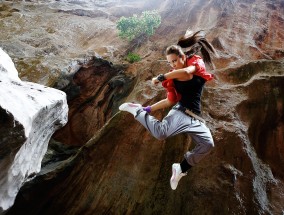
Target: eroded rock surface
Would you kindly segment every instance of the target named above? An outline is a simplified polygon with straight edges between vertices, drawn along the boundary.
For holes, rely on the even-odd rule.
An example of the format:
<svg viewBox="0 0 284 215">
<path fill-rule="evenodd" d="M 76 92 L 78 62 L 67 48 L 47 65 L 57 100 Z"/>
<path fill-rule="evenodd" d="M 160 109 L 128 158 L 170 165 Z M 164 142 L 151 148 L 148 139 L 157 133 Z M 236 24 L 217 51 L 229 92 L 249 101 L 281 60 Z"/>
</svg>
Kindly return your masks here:
<svg viewBox="0 0 284 215">
<path fill-rule="evenodd" d="M 75 154 L 59 163 L 55 158 L 46 164 L 38 176 L 21 189 L 15 204 L 7 214 L 89 214 L 282 214 L 284 210 L 283 157 L 283 44 L 284 32 L 283 23 L 284 5 L 281 0 L 271 2 L 258 0 L 228 1 L 165 1 L 49 1 L 27 2 L 20 7 L 16 3 L 0 14 L 6 18 L 1 21 L 2 26 L 10 29 L 9 24 L 15 24 L 13 35 L 6 32 L 1 34 L 0 41 L 9 51 L 20 67 L 26 79 L 33 79 L 31 71 L 26 73 L 20 62 L 27 62 L 37 68 L 48 65 L 47 72 L 53 71 L 49 77 L 56 77 L 51 80 L 42 76 L 42 80 L 46 83 L 64 88 L 70 97 L 70 112 L 73 117 L 72 123 L 55 134 L 59 141 L 71 144 L 83 144 L 95 129 L 94 136 Z M 187 29 L 195 31 L 201 29 L 206 29 L 208 38 L 216 48 L 220 57 L 214 60 L 216 67 L 214 73 L 216 78 L 207 84 L 203 98 L 203 114 L 213 134 L 216 147 L 210 155 L 198 166 L 192 169 L 187 176 L 182 179 L 176 191 L 171 190 L 169 184 L 172 163 L 180 161 L 184 152 L 193 144 L 186 135 L 177 136 L 164 141 L 157 141 L 128 113 L 116 113 L 119 101 L 124 100 L 138 102 L 147 105 L 157 101 L 165 96 L 162 87 L 154 87 L 149 83 L 152 77 L 168 69 L 164 62 L 158 60 L 164 59 L 163 52 L 167 46 L 174 43 Z M 129 16 L 147 9 L 157 9 L 162 16 L 162 23 L 153 36 L 140 47 L 136 47 L 135 42 L 128 44 L 118 38 L 114 22 L 122 15 Z M 121 77 L 119 72 L 106 63 L 99 67 L 88 65 L 79 68 L 76 59 L 99 54 L 115 64 L 123 62 L 124 50 L 134 50 L 144 57 L 142 61 L 124 68 L 125 76 Z M 132 92 L 124 99 L 113 100 L 117 92 L 122 98 L 127 91 L 124 84 L 111 88 L 113 79 L 111 74 L 123 81 L 134 78 Z M 35 36 L 37 32 L 46 39 L 39 45 L 28 46 L 40 39 Z M 159 119 L 166 114 L 166 110 L 154 113 Z M 15 41 L 26 49 L 19 49 L 10 41 Z M 34 52 L 39 53 L 40 61 L 36 61 L 37 57 L 29 54 Z M 46 16 L 51 21 L 42 23 Z M 34 25 L 25 25 L 24 19 Z M 105 73 L 105 65 L 111 71 Z M 36 11 L 46 11 L 39 15 Z"/>
<path fill-rule="evenodd" d="M 24 183 L 34 177 L 41 169 L 41 162 L 46 152 L 49 140 L 55 130 L 63 126 L 67 121 L 68 108 L 65 93 L 55 89 L 50 88 L 34 83 L 21 81 L 17 76 L 17 72 L 13 63 L 9 56 L 1 49 L 0 50 L 0 106 L 0 149 L 1 153 L 0 166 L 1 170 L 0 177 L 0 211 L 6 210 L 13 205 L 16 196 L 19 190 Z"/>
<path fill-rule="evenodd" d="M 81 67 L 74 75 L 71 82 L 63 89 L 67 94 L 69 109 L 69 117 L 67 125 L 54 135 L 54 139 L 68 145 L 81 146 L 91 139 L 96 132 L 104 126 L 108 119 L 116 113 L 119 105 L 124 97 L 125 98 L 133 87 L 134 77 L 125 74 L 122 66 L 115 66 L 105 60 L 94 57 Z"/>
</svg>

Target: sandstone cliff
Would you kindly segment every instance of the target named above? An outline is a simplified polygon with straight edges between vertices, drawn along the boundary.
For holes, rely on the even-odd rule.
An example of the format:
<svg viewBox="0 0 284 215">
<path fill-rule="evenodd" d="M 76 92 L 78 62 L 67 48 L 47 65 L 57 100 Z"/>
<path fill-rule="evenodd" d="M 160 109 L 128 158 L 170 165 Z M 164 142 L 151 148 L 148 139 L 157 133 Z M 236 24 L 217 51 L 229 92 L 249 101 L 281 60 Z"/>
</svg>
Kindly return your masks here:
<svg viewBox="0 0 284 215">
<path fill-rule="evenodd" d="M 49 151 L 49 157 L 53 152 L 52 160 L 47 156 L 41 173 L 32 181 L 22 188 L 14 205 L 6 214 L 20 214 L 24 212 L 28 214 L 282 214 L 284 210 L 283 166 L 284 162 L 283 124 L 284 34 L 284 3 L 280 0 L 272 1 L 258 0 L 226 1 L 215 0 L 211 1 L 159 1 L 40 1 L 17 4 L 5 1 L 5 9 L 1 10 L 1 28 L 6 29 L 0 33 L 0 45 L 4 47 L 15 61 L 22 78 L 57 87 L 67 92 L 70 109 L 70 121 L 65 128 L 57 132 L 53 139 L 66 145 L 58 144 Z M 191 140 L 183 134 L 164 141 L 157 141 L 127 113 L 119 113 L 117 107 L 124 100 L 138 102 L 145 105 L 157 101 L 164 96 L 163 88 L 150 86 L 150 78 L 169 68 L 159 59 L 163 59 L 163 52 L 168 45 L 174 43 L 188 29 L 195 31 L 201 29 L 206 30 L 208 38 L 218 50 L 219 58 L 214 60 L 216 68 L 213 72 L 217 79 L 207 84 L 203 97 L 203 114 L 213 134 L 216 147 L 204 162 L 193 169 L 174 192 L 170 189 L 169 180 L 171 173 L 171 164 L 181 160 L 183 154 L 191 145 Z M 125 50 L 131 50 L 134 44 L 119 40 L 115 27 L 115 22 L 121 15 L 128 16 L 148 9 L 157 9 L 162 17 L 162 23 L 154 36 L 135 51 L 144 57 L 142 61 L 131 65 L 123 65 Z M 92 57 L 98 54 L 115 65 Z M 166 110 L 154 113 L 159 119 L 166 114 Z M 84 146 L 78 150 L 70 146 Z"/>
<path fill-rule="evenodd" d="M 61 91 L 43 86 L 35 83 L 23 82 L 18 78 L 18 74 L 12 61 L 8 55 L 0 48 L 0 92 L 1 96 L 0 101 L 0 126 L 0 146 L 1 156 L 0 165 L 1 169 L 0 180 L 0 212 L 7 209 L 13 205 L 16 196 L 19 190 L 24 183 L 32 179 L 41 169 L 41 162 L 47 150 L 48 143 L 55 130 L 63 126 L 67 121 L 67 116 L 68 110 L 65 93 Z"/>
</svg>

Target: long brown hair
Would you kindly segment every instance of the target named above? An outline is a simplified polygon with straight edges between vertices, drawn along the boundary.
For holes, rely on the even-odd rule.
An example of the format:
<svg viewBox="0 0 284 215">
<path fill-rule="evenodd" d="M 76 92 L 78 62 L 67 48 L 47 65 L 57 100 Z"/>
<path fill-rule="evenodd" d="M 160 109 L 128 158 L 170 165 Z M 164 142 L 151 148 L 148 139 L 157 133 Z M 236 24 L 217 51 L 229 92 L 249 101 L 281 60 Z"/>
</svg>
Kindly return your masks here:
<svg viewBox="0 0 284 215">
<path fill-rule="evenodd" d="M 182 49 L 179 45 L 172 45 L 168 47 L 167 47 L 166 51 L 166 55 L 175 54 L 180 57 L 183 55 L 185 55 L 185 54 Z"/>
<path fill-rule="evenodd" d="M 183 48 L 190 48 L 189 50 L 184 53 L 189 57 L 193 56 L 193 55 L 198 53 L 200 51 L 203 58 L 204 62 L 209 64 L 213 69 L 214 67 L 214 63 L 213 65 L 211 54 L 217 56 L 217 54 L 213 46 L 209 43 L 205 37 L 205 32 L 202 30 L 200 30 L 193 34 L 184 36 L 179 39 L 177 45 L 178 45 Z"/>
</svg>

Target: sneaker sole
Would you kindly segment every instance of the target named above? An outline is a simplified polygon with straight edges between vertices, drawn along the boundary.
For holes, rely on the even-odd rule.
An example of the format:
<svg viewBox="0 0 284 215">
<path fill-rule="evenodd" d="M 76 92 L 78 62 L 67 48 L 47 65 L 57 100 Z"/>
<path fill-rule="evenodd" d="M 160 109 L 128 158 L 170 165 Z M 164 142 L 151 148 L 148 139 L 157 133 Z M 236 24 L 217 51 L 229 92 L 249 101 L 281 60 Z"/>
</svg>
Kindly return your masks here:
<svg viewBox="0 0 284 215">
<path fill-rule="evenodd" d="M 119 106 L 119 110 L 126 110 L 124 109 L 128 107 L 126 106 L 133 107 L 138 107 L 136 108 L 141 107 L 143 106 L 129 103 L 125 103 Z"/>
<path fill-rule="evenodd" d="M 176 171 L 174 167 L 172 165 L 172 176 L 170 180 L 170 182 L 172 182 L 174 181 L 176 175 Z M 172 183 L 171 183 L 171 187 L 173 190 L 177 189 L 172 187 Z"/>
</svg>

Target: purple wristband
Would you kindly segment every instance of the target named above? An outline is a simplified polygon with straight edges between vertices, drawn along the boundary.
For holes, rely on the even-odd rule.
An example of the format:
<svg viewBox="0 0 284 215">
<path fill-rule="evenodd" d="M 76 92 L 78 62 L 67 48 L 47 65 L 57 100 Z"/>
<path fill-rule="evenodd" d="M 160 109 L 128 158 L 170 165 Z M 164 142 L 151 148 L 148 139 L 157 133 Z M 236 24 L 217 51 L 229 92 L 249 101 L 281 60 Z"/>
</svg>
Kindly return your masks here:
<svg viewBox="0 0 284 215">
<path fill-rule="evenodd" d="M 148 107 L 145 107 L 142 109 L 148 113 L 152 112 L 151 111 L 151 106 L 146 106 Z"/>
</svg>

